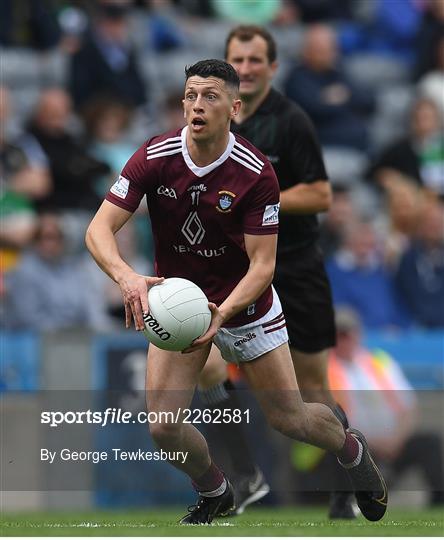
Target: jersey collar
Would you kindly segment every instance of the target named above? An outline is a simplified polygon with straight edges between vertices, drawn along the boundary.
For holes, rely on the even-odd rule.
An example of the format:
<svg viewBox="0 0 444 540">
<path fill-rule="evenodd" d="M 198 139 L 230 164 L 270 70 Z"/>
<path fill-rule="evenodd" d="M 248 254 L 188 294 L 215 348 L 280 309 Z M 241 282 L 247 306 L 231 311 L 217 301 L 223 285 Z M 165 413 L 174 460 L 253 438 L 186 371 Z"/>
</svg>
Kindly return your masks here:
<svg viewBox="0 0 444 540">
<path fill-rule="evenodd" d="M 188 168 L 198 177 L 202 177 L 210 173 L 220 165 L 225 162 L 231 153 L 233 149 L 235 141 L 235 137 L 230 131 L 229 136 L 229 141 L 225 150 L 223 154 L 215 161 L 206 166 L 202 167 L 198 167 L 192 160 L 189 154 L 186 143 L 186 137 L 188 126 L 186 126 L 181 130 L 182 154 L 185 162 Z"/>
</svg>

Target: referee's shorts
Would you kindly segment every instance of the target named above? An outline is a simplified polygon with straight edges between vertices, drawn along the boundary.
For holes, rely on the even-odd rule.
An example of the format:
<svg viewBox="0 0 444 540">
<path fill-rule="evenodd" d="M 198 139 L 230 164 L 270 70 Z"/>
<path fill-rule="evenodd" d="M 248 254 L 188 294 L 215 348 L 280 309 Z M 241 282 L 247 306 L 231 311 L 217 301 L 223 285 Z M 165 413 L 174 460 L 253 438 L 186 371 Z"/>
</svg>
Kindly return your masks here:
<svg viewBox="0 0 444 540">
<path fill-rule="evenodd" d="M 277 262 L 273 284 L 279 296 L 287 324 L 290 346 L 301 352 L 314 353 L 333 347 L 336 342 L 336 335 L 332 297 L 329 281 L 325 270 L 321 250 L 316 246 L 311 246 L 286 259 L 279 257 Z"/>
</svg>

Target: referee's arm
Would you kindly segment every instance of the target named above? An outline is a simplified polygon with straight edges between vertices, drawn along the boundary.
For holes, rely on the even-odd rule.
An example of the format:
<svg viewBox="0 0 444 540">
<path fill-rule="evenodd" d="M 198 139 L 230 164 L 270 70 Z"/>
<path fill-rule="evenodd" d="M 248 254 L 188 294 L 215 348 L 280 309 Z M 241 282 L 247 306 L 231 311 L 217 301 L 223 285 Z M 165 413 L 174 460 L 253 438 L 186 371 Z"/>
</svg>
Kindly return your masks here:
<svg viewBox="0 0 444 540">
<path fill-rule="evenodd" d="M 327 211 L 331 205 L 332 199 L 332 192 L 330 183 L 322 178 L 313 182 L 307 183 L 300 183 L 280 192 L 280 212 L 290 214 L 313 214 Z"/>
</svg>

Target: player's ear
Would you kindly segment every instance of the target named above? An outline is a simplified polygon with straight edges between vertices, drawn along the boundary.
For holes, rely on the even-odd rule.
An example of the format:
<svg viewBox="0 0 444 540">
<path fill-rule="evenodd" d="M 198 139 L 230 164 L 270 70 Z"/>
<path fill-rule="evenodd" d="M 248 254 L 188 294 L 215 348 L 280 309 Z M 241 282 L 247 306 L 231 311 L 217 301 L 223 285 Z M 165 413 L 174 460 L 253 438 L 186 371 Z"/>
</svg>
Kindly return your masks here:
<svg viewBox="0 0 444 540">
<path fill-rule="evenodd" d="M 232 103 L 231 118 L 232 119 L 236 116 L 237 116 L 240 110 L 241 106 L 242 103 L 240 99 L 234 99 Z"/>
<path fill-rule="evenodd" d="M 182 102 L 184 111 L 183 110 L 183 115 L 185 119 L 186 117 L 185 104 L 185 100 L 183 98 Z"/>
</svg>

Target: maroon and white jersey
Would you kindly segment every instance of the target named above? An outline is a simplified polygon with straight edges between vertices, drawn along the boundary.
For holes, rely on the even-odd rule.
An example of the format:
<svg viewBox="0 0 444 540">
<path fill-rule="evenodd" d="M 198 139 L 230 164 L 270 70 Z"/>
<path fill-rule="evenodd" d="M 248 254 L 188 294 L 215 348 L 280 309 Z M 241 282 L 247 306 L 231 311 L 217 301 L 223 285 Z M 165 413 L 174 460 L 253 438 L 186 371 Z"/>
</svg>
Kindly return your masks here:
<svg viewBox="0 0 444 540">
<path fill-rule="evenodd" d="M 132 213 L 137 209 L 142 198 L 146 196 L 155 245 L 155 268 L 158 276 L 187 278 L 199 285 L 212 303 L 220 305 L 248 271 L 249 263 L 244 241 L 244 234 L 257 235 L 278 234 L 279 185 L 272 167 L 265 157 L 252 145 L 240 136 L 231 133 L 226 150 L 216 161 L 204 167 L 198 167 L 192 161 L 186 147 L 186 127 L 151 139 L 135 152 L 124 167 L 118 180 L 111 188 L 105 199 Z M 254 303 L 228 321 L 225 326 L 241 326 L 261 318 L 272 305 L 272 292 L 270 286 Z"/>
</svg>

